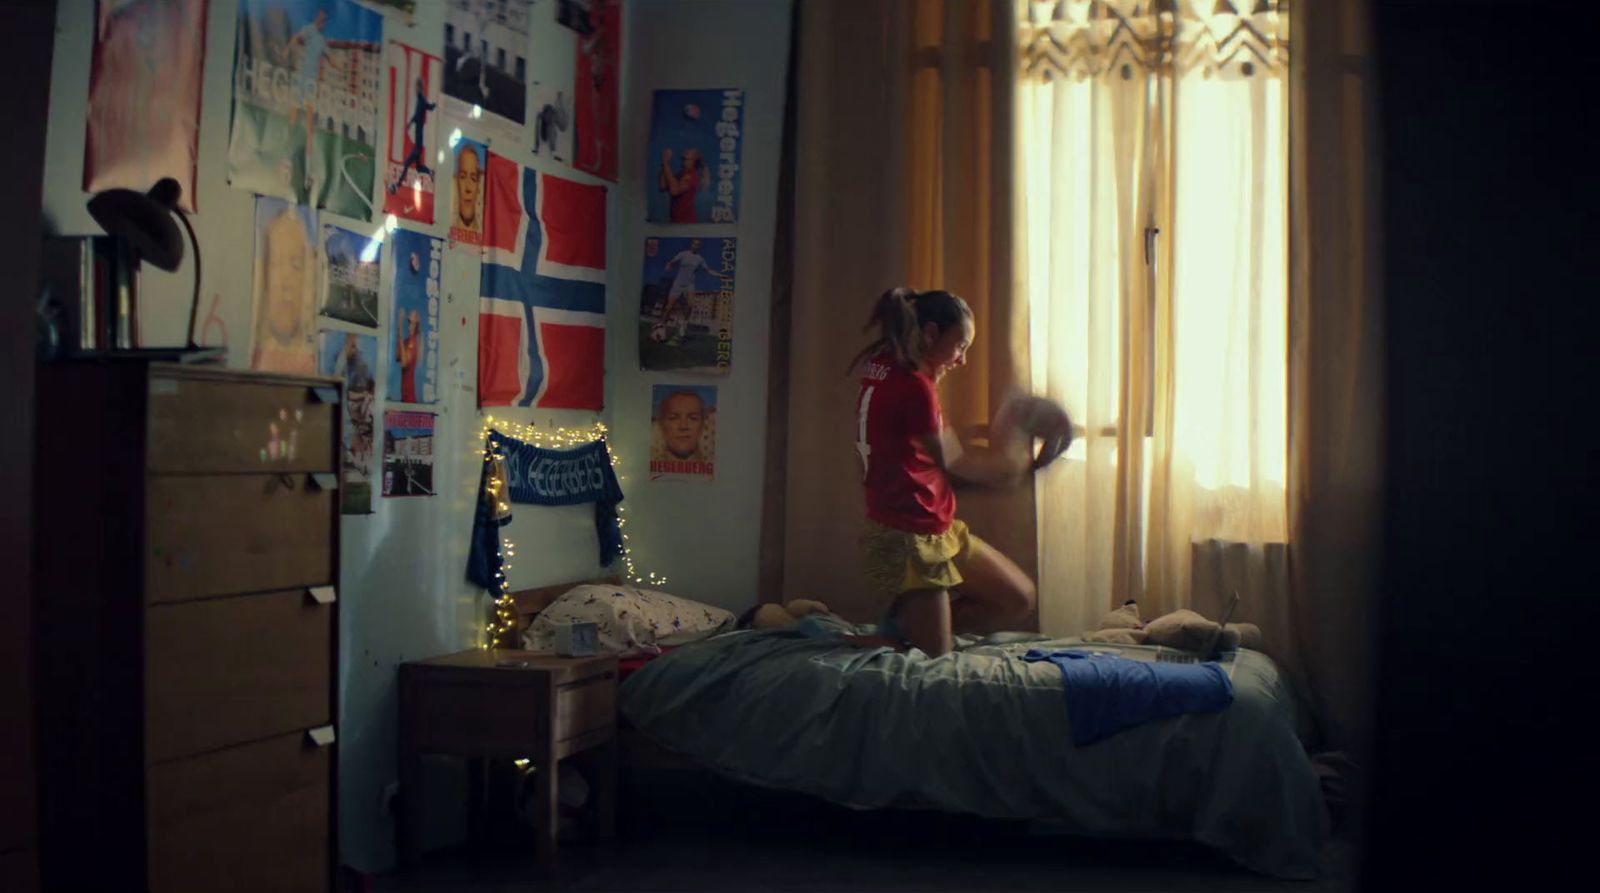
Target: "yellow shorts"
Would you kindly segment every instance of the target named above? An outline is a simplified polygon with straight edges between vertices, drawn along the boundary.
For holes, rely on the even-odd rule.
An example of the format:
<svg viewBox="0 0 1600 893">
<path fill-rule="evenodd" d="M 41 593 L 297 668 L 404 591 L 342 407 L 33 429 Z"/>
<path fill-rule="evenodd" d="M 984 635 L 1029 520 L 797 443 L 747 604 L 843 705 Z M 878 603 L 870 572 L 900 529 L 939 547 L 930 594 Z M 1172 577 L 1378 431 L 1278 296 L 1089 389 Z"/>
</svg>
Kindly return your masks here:
<svg viewBox="0 0 1600 893">
<path fill-rule="evenodd" d="M 919 590 L 949 589 L 960 585 L 964 580 L 961 569 L 971 557 L 980 539 L 971 533 L 964 522 L 955 519 L 942 534 L 917 534 L 885 526 L 869 519 L 860 541 L 864 569 L 877 616 L 887 616 L 902 593 Z"/>
</svg>

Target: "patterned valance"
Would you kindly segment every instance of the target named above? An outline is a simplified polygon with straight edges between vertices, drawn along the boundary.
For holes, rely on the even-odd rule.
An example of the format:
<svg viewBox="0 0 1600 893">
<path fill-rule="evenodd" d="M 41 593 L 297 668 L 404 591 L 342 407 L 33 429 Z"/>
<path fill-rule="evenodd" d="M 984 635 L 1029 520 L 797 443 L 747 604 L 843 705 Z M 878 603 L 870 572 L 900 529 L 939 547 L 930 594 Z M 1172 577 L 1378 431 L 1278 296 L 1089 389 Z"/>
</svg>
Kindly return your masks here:
<svg viewBox="0 0 1600 893">
<path fill-rule="evenodd" d="M 1018 0 L 1020 76 L 1025 80 L 1044 81 L 1155 73 L 1181 75 L 1197 71 L 1202 75 L 1234 78 L 1286 72 L 1289 30 L 1288 0 Z"/>
</svg>

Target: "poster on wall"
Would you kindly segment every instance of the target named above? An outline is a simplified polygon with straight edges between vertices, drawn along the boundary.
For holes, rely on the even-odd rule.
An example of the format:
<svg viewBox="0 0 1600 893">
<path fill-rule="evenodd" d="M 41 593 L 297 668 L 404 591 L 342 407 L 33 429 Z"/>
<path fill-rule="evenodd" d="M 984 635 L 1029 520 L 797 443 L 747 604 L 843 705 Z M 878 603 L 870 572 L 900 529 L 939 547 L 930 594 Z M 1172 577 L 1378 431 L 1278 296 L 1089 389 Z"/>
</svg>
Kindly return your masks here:
<svg viewBox="0 0 1600 893">
<path fill-rule="evenodd" d="M 602 186 L 580 183 L 528 168 L 491 152 L 486 191 L 489 213 L 480 281 L 478 394 L 481 407 L 510 405 L 592 410 L 604 408 L 606 188 Z"/>
<path fill-rule="evenodd" d="M 341 510 L 342 514 L 368 514 L 372 512 L 372 487 L 375 447 L 374 412 L 376 399 L 374 371 L 377 367 L 377 336 L 325 329 L 320 335 L 318 373 L 342 378 L 345 384 L 342 441 L 343 496 Z"/>
<path fill-rule="evenodd" d="M 484 126 L 494 134 L 520 143 L 526 118 L 530 11 L 528 0 L 449 0 L 444 27 L 445 64 L 443 84 L 447 110 L 452 117 L 474 120 L 485 119 Z"/>
<path fill-rule="evenodd" d="M 387 410 L 384 417 L 383 460 L 383 497 L 431 496 L 435 493 L 433 483 L 435 415 L 429 412 Z"/>
<path fill-rule="evenodd" d="M 322 239 L 321 314 L 327 317 L 375 329 L 381 323 L 378 311 L 382 243 L 380 239 L 325 224 L 322 228 Z"/>
<path fill-rule="evenodd" d="M 570 91 L 559 86 L 535 82 L 532 88 L 533 108 L 532 155 L 572 165 L 573 159 L 574 131 L 572 117 L 572 104 Z"/>
<path fill-rule="evenodd" d="M 737 239 L 715 237 L 651 237 L 645 241 L 639 331 L 640 367 L 646 370 L 679 370 L 726 374 L 731 363 L 731 333 L 737 261 Z"/>
<path fill-rule="evenodd" d="M 440 101 L 443 61 L 438 57 L 401 43 L 391 41 L 388 46 L 387 89 L 387 153 L 384 177 L 384 211 L 401 218 L 429 224 L 433 223 L 436 191 L 436 175 L 432 165 L 437 163 L 439 125 L 435 112 Z"/>
<path fill-rule="evenodd" d="M 453 196 L 449 234 L 452 245 L 460 244 L 479 246 L 483 244 L 485 211 L 484 180 L 488 156 L 487 148 L 484 144 L 461 137 L 452 148 L 454 157 Z"/>
<path fill-rule="evenodd" d="M 657 384 L 652 387 L 652 414 L 650 460 L 651 480 L 674 479 L 707 482 L 714 480 L 716 428 L 717 388 L 711 385 Z"/>
<path fill-rule="evenodd" d="M 316 366 L 313 325 L 316 285 L 317 212 L 276 198 L 258 197 L 255 206 L 255 257 L 253 283 L 252 369 L 312 374 Z"/>
<path fill-rule="evenodd" d="M 289 200 L 362 221 L 371 220 L 377 154 L 382 14 L 347 0 L 239 0 L 228 168 L 229 182 L 237 188 Z"/>
<path fill-rule="evenodd" d="M 649 192 L 647 221 L 661 223 L 732 223 L 738 220 L 744 94 L 740 88 L 711 90 L 657 90 L 653 95 L 650 139 L 646 182 L 655 184 L 655 189 Z"/>
<path fill-rule="evenodd" d="M 620 57 L 622 38 L 622 18 L 619 0 L 591 0 L 589 12 L 589 32 L 576 35 L 578 48 L 574 86 L 575 95 L 576 155 L 574 167 L 615 183 L 617 175 Z"/>
<path fill-rule="evenodd" d="M 387 399 L 393 403 L 432 404 L 438 401 L 440 275 L 443 251 L 443 240 L 398 228 L 393 234 L 393 323 L 391 331 L 391 359 L 388 365 Z"/>
<path fill-rule="evenodd" d="M 101 0 L 97 5 L 90 77 L 83 177 L 83 191 L 91 193 L 118 187 L 144 192 L 162 177 L 171 177 L 183 187 L 178 205 L 187 212 L 197 211 L 196 177 L 207 10 L 207 0 Z"/>
</svg>

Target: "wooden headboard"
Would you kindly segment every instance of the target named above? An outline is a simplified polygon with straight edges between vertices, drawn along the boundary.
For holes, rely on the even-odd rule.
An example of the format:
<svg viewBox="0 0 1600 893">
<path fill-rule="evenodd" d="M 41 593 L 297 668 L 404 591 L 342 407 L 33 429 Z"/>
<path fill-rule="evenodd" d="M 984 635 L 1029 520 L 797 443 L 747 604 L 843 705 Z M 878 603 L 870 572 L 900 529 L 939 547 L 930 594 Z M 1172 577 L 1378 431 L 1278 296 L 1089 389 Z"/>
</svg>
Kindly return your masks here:
<svg viewBox="0 0 1600 893">
<path fill-rule="evenodd" d="M 620 577 L 613 576 L 602 578 L 568 582 L 512 592 L 517 618 L 517 631 L 516 636 L 519 641 L 521 635 L 536 614 L 540 612 L 557 598 L 575 586 L 587 584 L 612 585 L 621 585 L 623 581 Z"/>
</svg>

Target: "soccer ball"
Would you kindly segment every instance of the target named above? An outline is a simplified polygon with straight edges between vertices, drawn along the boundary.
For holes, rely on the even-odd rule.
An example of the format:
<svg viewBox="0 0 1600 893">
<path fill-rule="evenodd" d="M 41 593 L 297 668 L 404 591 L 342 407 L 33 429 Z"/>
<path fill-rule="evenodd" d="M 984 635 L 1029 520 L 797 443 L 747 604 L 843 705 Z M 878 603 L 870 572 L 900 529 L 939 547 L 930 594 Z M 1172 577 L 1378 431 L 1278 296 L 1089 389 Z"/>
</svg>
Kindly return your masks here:
<svg viewBox="0 0 1600 893">
<path fill-rule="evenodd" d="M 691 103 L 684 106 L 683 111 L 685 118 L 692 121 L 697 120 L 701 117 L 701 108 L 696 104 Z"/>
<path fill-rule="evenodd" d="M 668 331 L 665 325 L 657 324 L 650 331 L 650 336 L 651 340 L 658 343 L 666 340 L 668 336 Z"/>
</svg>

